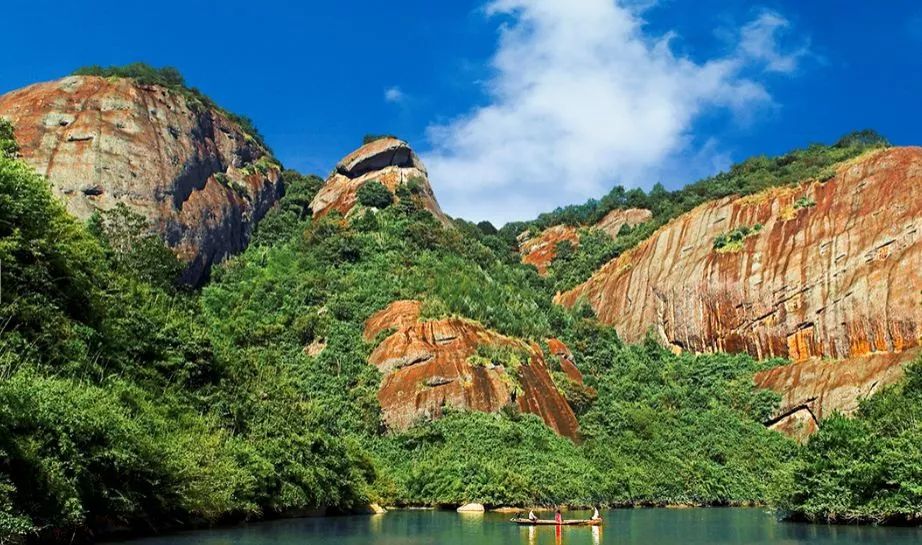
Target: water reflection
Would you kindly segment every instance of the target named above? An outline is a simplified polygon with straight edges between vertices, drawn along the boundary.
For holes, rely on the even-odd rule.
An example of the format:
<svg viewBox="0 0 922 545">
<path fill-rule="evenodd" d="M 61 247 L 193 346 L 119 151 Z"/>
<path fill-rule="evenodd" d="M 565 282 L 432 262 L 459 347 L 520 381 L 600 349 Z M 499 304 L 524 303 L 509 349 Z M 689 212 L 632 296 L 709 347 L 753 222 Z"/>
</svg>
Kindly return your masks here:
<svg viewBox="0 0 922 545">
<path fill-rule="evenodd" d="M 461 514 L 444 511 L 392 511 L 383 515 L 283 520 L 268 523 L 150 538 L 130 545 L 411 545 L 603 545 L 863 545 L 922 545 L 922 528 L 903 528 L 837 527 L 779 523 L 771 513 L 755 509 L 631 509 L 603 512 L 604 527 L 520 526 L 510 523 L 508 514 L 491 513 Z M 588 518 L 590 514 L 568 512 L 568 518 Z"/>
</svg>

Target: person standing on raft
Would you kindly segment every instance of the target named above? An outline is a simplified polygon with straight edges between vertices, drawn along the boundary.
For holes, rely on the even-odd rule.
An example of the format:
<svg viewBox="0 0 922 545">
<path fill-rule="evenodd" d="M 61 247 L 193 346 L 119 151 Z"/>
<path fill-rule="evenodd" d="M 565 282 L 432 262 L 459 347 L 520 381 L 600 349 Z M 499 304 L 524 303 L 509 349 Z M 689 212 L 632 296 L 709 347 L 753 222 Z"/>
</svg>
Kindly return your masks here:
<svg viewBox="0 0 922 545">
<path fill-rule="evenodd" d="M 592 521 L 600 520 L 601 518 L 598 510 L 595 506 L 594 508 L 594 512 L 591 518 L 589 519 Z"/>
<path fill-rule="evenodd" d="M 562 523 L 563 522 L 562 517 L 562 515 L 560 510 L 559 507 L 556 511 L 555 516 L 555 521 L 558 525 Z"/>
<path fill-rule="evenodd" d="M 527 517 L 529 520 L 533 522 L 538 520 L 538 519 L 531 509 L 530 510 Z"/>
</svg>

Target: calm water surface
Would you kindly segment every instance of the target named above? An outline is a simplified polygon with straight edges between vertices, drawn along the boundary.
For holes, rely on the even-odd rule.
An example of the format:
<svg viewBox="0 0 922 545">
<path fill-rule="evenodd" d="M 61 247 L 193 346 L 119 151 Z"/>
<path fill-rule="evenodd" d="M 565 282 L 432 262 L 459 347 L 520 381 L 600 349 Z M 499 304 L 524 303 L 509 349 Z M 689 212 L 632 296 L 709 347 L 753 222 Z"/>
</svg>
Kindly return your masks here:
<svg viewBox="0 0 922 545">
<path fill-rule="evenodd" d="M 558 529 L 554 527 L 520 527 L 508 522 L 509 516 L 493 513 L 464 515 L 446 511 L 393 511 L 383 515 L 300 519 L 255 524 L 229 529 L 200 531 L 132 541 L 132 545 L 298 545 L 325 544 L 362 545 L 518 545 L 564 545 L 624 544 L 629 545 L 763 544 L 767 545 L 830 544 L 842 545 L 869 544 L 922 544 L 922 529 L 826 526 L 777 522 L 772 513 L 758 509 L 629 509 L 603 512 L 605 524 L 602 528 L 579 527 Z M 567 518 L 588 517 L 589 513 L 569 512 Z M 541 518 L 551 518 L 545 512 Z"/>
</svg>

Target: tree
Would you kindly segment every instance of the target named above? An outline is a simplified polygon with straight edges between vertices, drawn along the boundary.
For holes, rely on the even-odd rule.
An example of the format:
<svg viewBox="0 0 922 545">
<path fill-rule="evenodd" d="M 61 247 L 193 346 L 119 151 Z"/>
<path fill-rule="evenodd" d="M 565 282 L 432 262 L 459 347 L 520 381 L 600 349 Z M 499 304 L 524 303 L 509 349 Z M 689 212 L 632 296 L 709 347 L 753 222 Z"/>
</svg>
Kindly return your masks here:
<svg viewBox="0 0 922 545">
<path fill-rule="evenodd" d="M 391 205 L 393 201 L 393 195 L 385 186 L 376 180 L 370 180 L 362 185 L 357 192 L 358 202 L 364 206 L 383 209 Z"/>
<path fill-rule="evenodd" d="M 495 235 L 499 232 L 492 223 L 488 221 L 482 221 L 477 224 L 477 228 L 485 235 Z"/>
<path fill-rule="evenodd" d="M 158 234 L 152 232 L 146 218 L 128 208 L 124 203 L 118 203 L 114 209 L 95 213 L 89 220 L 90 231 L 98 238 L 109 255 L 110 261 L 120 273 L 133 275 L 142 280 L 156 285 L 165 286 L 172 285 L 183 267 L 175 255 L 164 243 Z"/>
<path fill-rule="evenodd" d="M 0 156 L 12 158 L 18 153 L 19 149 L 14 136 L 14 130 L 13 126 L 10 122 L 0 118 Z"/>
</svg>

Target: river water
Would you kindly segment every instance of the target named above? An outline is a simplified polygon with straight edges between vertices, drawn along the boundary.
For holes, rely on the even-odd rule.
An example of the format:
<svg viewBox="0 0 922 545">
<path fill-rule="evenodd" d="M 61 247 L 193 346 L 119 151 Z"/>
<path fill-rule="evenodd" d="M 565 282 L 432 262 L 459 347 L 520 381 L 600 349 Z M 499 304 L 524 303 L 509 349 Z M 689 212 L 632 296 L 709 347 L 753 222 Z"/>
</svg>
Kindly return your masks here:
<svg viewBox="0 0 922 545">
<path fill-rule="evenodd" d="M 449 511 L 394 511 L 381 515 L 294 519 L 253 524 L 227 529 L 198 531 L 130 541 L 132 545 L 439 545 L 585 545 L 608 544 L 641 545 L 711 545 L 728 544 L 765 545 L 834 544 L 839 545 L 880 544 L 897 545 L 922 543 L 922 529 L 813 525 L 779 522 L 773 513 L 759 509 L 727 508 L 697 509 L 626 509 L 603 512 L 604 527 L 520 527 L 509 522 L 510 516 L 496 513 L 476 514 L 460 514 Z M 589 512 L 566 512 L 566 518 L 588 517 Z M 552 513 L 538 513 L 543 518 L 552 518 Z"/>
</svg>

